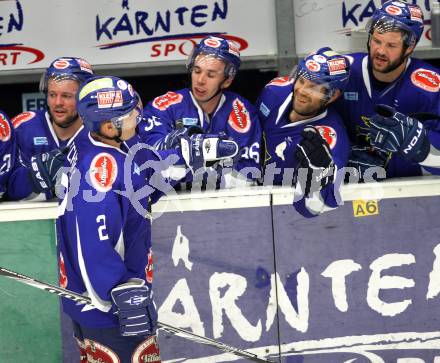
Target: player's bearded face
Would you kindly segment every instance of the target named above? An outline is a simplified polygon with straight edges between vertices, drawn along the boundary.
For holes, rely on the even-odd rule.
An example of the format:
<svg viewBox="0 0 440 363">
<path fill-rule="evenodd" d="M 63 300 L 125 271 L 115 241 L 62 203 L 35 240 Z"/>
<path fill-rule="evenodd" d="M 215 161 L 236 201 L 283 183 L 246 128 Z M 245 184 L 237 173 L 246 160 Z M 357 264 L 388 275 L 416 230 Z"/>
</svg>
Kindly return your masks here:
<svg viewBox="0 0 440 363">
<path fill-rule="evenodd" d="M 303 77 L 300 77 L 296 80 L 293 93 L 293 110 L 297 113 L 303 116 L 313 116 L 317 114 L 325 106 L 326 98 L 326 89 L 323 85 L 317 84 Z"/>
<path fill-rule="evenodd" d="M 225 63 L 221 60 L 212 56 L 200 54 L 196 59 L 191 74 L 191 86 L 193 95 L 198 102 L 202 103 L 210 101 L 217 92 L 218 94 L 221 87 L 225 88 L 229 86 L 232 80 L 225 80 L 224 72 L 225 68 Z"/>
<path fill-rule="evenodd" d="M 58 126 L 63 128 L 67 127 L 73 123 L 78 119 L 78 114 L 76 108 L 76 93 L 78 89 L 78 84 L 75 80 L 48 80 L 47 104 L 52 122 Z"/>
<path fill-rule="evenodd" d="M 371 64 L 374 71 L 382 73 L 388 73 L 399 67 L 403 62 L 403 51 L 404 49 L 402 36 L 400 32 L 392 32 L 380 33 L 376 31 L 372 35 L 370 41 L 370 54 Z"/>
</svg>

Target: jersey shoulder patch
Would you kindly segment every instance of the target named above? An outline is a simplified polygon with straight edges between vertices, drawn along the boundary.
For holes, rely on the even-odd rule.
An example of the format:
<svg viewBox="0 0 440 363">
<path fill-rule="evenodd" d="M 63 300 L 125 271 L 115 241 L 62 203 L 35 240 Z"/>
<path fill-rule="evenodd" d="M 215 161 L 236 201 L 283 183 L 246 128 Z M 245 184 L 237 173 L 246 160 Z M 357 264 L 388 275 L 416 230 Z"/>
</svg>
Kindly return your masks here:
<svg viewBox="0 0 440 363">
<path fill-rule="evenodd" d="M 317 125 L 319 126 L 315 126 L 315 127 L 319 132 L 321 136 L 328 144 L 330 148 L 331 149 L 332 149 L 336 146 L 337 142 L 337 134 L 335 130 L 335 129 L 330 126 L 324 125 Z"/>
<path fill-rule="evenodd" d="M 411 82 L 417 87 L 429 92 L 438 92 L 440 87 L 440 77 L 438 73 L 432 70 L 420 68 L 412 72 L 411 77 Z"/>
<path fill-rule="evenodd" d="M 163 111 L 165 110 L 172 105 L 180 103 L 183 99 L 183 95 L 175 92 L 170 91 L 165 94 L 157 97 L 154 99 L 152 104 L 155 108 L 161 110 L 159 111 Z"/>
<path fill-rule="evenodd" d="M 283 77 L 277 77 L 271 80 L 267 85 L 268 86 L 285 86 L 292 83 L 294 81 L 288 78 L 290 77 L 285 76 Z"/>
<path fill-rule="evenodd" d="M 236 98 L 232 103 L 232 110 L 230 114 L 228 119 L 228 123 L 236 132 L 240 133 L 244 133 L 248 132 L 251 126 L 251 120 L 249 112 L 243 102 Z"/>
<path fill-rule="evenodd" d="M 105 152 L 101 152 L 94 157 L 89 168 L 90 178 L 93 187 L 99 192 L 107 192 L 111 190 L 112 186 L 116 179 L 118 172 L 118 167 L 117 162 L 114 156 L 110 154 Z"/>
<path fill-rule="evenodd" d="M 10 124 L 4 114 L 0 112 L 0 141 L 3 142 L 7 142 L 11 137 L 11 129 Z"/>
<path fill-rule="evenodd" d="M 35 117 L 36 113 L 32 111 L 27 111 L 19 114 L 12 119 L 12 122 L 14 129 L 18 128 L 20 125 L 30 120 Z"/>
</svg>

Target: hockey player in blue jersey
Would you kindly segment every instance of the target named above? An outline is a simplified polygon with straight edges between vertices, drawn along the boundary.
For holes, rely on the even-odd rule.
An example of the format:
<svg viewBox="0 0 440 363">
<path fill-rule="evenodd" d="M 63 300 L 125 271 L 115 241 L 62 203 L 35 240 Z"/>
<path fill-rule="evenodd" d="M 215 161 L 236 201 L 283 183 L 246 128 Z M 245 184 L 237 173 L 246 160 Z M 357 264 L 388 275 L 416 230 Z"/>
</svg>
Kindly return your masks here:
<svg viewBox="0 0 440 363">
<path fill-rule="evenodd" d="M 153 270 L 153 255 L 151 243 L 151 225 L 148 217 L 149 205 L 167 192 L 174 192 L 173 185 L 177 180 L 166 179 L 163 175 L 177 175 L 170 169 L 187 168 L 194 170 L 205 166 L 206 162 L 236 156 L 239 146 L 233 141 L 220 139 L 207 134 L 181 138 L 180 149 L 157 151 L 146 145 L 135 144 L 130 150 L 126 143 L 135 138 L 136 127 L 142 117 L 142 106 L 139 97 L 130 84 L 118 77 L 94 77 L 85 82 L 77 94 L 78 111 L 86 126 L 70 145 L 66 164 L 61 177 L 60 206 L 60 215 L 57 221 L 57 235 L 61 286 L 91 298 L 94 308 L 79 305 L 68 299 L 62 299 L 63 309 L 72 319 L 82 358 L 81 362 L 126 363 L 161 362 L 156 337 L 157 315 L 152 294 Z"/>
<path fill-rule="evenodd" d="M 262 123 L 265 149 L 264 172 L 264 184 L 295 186 L 295 198 L 294 207 L 307 218 L 338 206 L 337 187 L 334 183 L 342 178 L 336 178 L 338 169 L 345 167 L 348 158 L 349 142 L 343 123 L 333 107 L 333 103 L 341 94 L 349 78 L 349 60 L 326 46 L 302 59 L 291 77 L 282 77 L 274 79 L 264 88 L 257 101 L 260 119 Z"/>
<path fill-rule="evenodd" d="M 413 136 L 419 131 L 419 123 L 410 123 L 407 118 L 402 118 L 398 128 L 392 129 L 394 123 L 381 123 L 381 120 L 391 113 L 398 112 L 406 116 L 419 113 L 438 113 L 440 102 L 440 75 L 437 69 L 426 62 L 410 57 L 423 32 L 423 13 L 419 6 L 399 1 L 387 1 L 374 12 L 366 28 L 368 35 L 368 53 L 356 53 L 349 56 L 352 60 L 350 80 L 343 95 L 336 104 L 346 126 L 353 146 L 349 164 L 363 173 L 371 166 L 385 167 L 387 178 L 413 176 L 431 173 L 438 174 L 440 169 L 430 168 L 430 166 L 440 167 L 440 161 L 427 160 L 429 149 L 426 144 L 431 144 L 435 155 L 435 148 L 440 146 L 440 129 L 436 120 L 429 120 L 422 125 L 424 138 L 411 148 L 419 150 L 409 156 L 397 151 L 389 153 L 382 140 L 378 140 L 374 152 L 370 146 L 377 134 L 377 130 L 370 134 L 370 117 L 377 115 L 373 128 L 377 126 L 396 132 L 401 142 L 399 149 L 408 149 Z M 392 112 L 381 107 L 374 109 L 380 104 L 392 107 Z M 393 151 L 391 146 L 388 151 Z"/>
<path fill-rule="evenodd" d="M 256 110 L 250 102 L 236 93 L 227 91 L 240 67 L 240 53 L 231 42 L 221 37 L 209 36 L 200 41 L 195 47 L 187 62 L 187 68 L 190 74 L 191 83 L 190 87 L 175 91 L 170 91 L 156 98 L 145 107 L 145 122 L 140 127 L 140 135 L 142 140 L 160 150 L 173 148 L 181 136 L 198 132 L 216 134 L 224 133 L 240 145 L 240 155 L 234 162 L 231 173 L 226 173 L 221 181 L 221 187 L 229 187 L 234 186 L 234 181 L 241 180 L 256 180 L 260 175 L 260 147 L 261 131 Z M 216 171 L 221 175 L 222 170 L 219 166 Z"/>
<path fill-rule="evenodd" d="M 16 135 L 18 149 L 20 157 L 20 163 L 16 163 L 9 182 L 7 197 L 12 200 L 27 199 L 40 200 L 49 199 L 54 197 L 51 187 L 51 178 L 55 176 L 45 170 L 46 157 L 58 160 L 54 156 L 46 153 L 57 154 L 57 150 L 64 148 L 73 140 L 82 127 L 82 121 L 77 112 L 75 96 L 81 83 L 93 75 L 90 64 L 81 58 L 69 57 L 61 57 L 53 61 L 42 76 L 40 83 L 40 90 L 47 96 L 47 111 L 43 110 L 27 112 L 23 112 L 12 119 Z M 64 160 L 61 156 L 59 160 Z"/>
<path fill-rule="evenodd" d="M 8 181 L 10 177 L 11 172 L 16 161 L 17 153 L 16 147 L 15 134 L 11 123 L 8 117 L 4 112 L 0 110 L 0 200 L 6 192 L 8 185 Z"/>
</svg>

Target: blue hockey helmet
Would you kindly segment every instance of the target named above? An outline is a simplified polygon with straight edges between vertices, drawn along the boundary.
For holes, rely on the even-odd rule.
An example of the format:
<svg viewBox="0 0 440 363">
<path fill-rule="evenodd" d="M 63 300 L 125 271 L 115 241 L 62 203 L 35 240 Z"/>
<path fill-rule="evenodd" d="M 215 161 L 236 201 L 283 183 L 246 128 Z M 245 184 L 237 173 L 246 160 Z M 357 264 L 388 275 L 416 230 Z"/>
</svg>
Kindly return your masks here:
<svg viewBox="0 0 440 363">
<path fill-rule="evenodd" d="M 139 112 L 134 115 L 137 124 L 141 121 L 143 112 L 142 103 L 138 94 L 129 83 L 122 79 L 112 76 L 102 76 L 90 78 L 86 81 L 79 90 L 77 94 L 77 110 L 84 123 L 91 131 L 99 132 L 102 121 L 111 121 L 119 131 L 121 130 L 123 121 L 132 115 L 132 111 L 136 109 Z"/>
<path fill-rule="evenodd" d="M 342 93 L 349 80 L 350 68 L 350 62 L 348 58 L 334 51 L 329 47 L 324 47 L 319 49 L 314 53 L 308 55 L 303 59 L 301 60 L 291 76 L 295 83 L 298 78 L 302 77 L 315 83 L 324 85 L 329 91 L 330 98 L 334 93 L 336 89 L 339 89 Z"/>
<path fill-rule="evenodd" d="M 46 70 L 42 76 L 40 80 L 39 88 L 41 92 L 47 92 L 49 80 L 53 79 L 58 81 L 65 80 L 75 80 L 80 84 L 89 78 L 93 76 L 93 71 L 91 66 L 88 62 L 81 58 L 73 57 L 62 57 L 54 60 Z"/>
<path fill-rule="evenodd" d="M 225 64 L 225 69 L 224 73 L 226 78 L 233 78 L 238 71 L 241 63 L 239 50 L 234 45 L 232 42 L 221 37 L 215 36 L 209 36 L 202 39 L 199 44 L 196 45 L 189 57 L 187 63 L 187 69 L 191 72 L 197 56 L 201 54 L 205 55 L 209 55 L 222 60 Z"/>
<path fill-rule="evenodd" d="M 391 0 L 384 3 L 381 8 L 376 9 L 366 26 L 366 30 L 370 38 L 374 31 L 378 31 L 379 33 L 394 32 L 401 32 L 404 36 L 403 42 L 407 47 L 411 46 L 415 46 L 422 36 L 424 27 L 424 16 L 420 7 L 417 4 L 411 5 L 403 1 Z"/>
</svg>

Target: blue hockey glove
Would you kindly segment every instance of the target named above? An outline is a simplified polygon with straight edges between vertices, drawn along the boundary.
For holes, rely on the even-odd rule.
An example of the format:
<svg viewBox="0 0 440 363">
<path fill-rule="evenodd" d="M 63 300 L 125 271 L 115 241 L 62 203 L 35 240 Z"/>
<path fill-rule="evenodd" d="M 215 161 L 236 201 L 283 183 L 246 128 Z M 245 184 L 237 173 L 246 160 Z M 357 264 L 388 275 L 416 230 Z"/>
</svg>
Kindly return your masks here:
<svg viewBox="0 0 440 363">
<path fill-rule="evenodd" d="M 301 189 L 306 197 L 311 193 L 318 191 L 333 182 L 336 169 L 330 150 L 329 146 L 326 141 L 322 138 L 318 130 L 312 126 L 306 126 L 301 133 L 302 139 L 299 143 L 294 153 L 297 164 L 295 169 L 294 180 L 295 189 L 300 184 Z"/>
<path fill-rule="evenodd" d="M 349 158 L 347 165 L 348 168 L 353 168 L 355 178 L 356 182 L 363 182 L 366 171 L 367 176 L 375 174 L 375 171 L 369 168 L 382 168 L 385 173 L 385 168 L 388 161 L 389 157 L 388 153 L 373 149 L 371 147 L 359 146 L 355 146 L 357 145 L 351 147 Z M 346 179 L 346 183 L 350 181 L 349 179 Z M 371 172 L 367 172 L 369 170 Z"/>
<path fill-rule="evenodd" d="M 68 147 L 63 149 L 55 149 L 49 152 L 32 156 L 31 159 L 31 166 L 29 169 L 29 175 L 31 182 L 33 192 L 38 193 L 45 193 L 48 199 L 55 197 L 55 188 L 58 174 L 66 159 L 68 151 Z"/>
<path fill-rule="evenodd" d="M 398 112 L 393 108 L 387 105 L 379 104 L 374 108 L 377 114 L 370 118 L 370 143 L 378 150 L 387 152 L 398 153 L 406 160 L 418 163 L 426 159 L 430 149 L 430 145 L 426 130 L 418 120 Z"/>
<path fill-rule="evenodd" d="M 117 286 L 111 290 L 111 296 L 118 314 L 121 336 L 134 336 L 155 335 L 157 327 L 157 312 L 152 297 L 152 292 L 151 287 L 145 285 L 145 281 L 137 278 L 132 278 L 125 283 Z"/>
<path fill-rule="evenodd" d="M 203 134 L 204 130 L 198 126 L 193 126 L 185 127 L 181 127 L 176 129 L 171 132 L 167 135 L 163 141 L 159 146 L 159 149 L 162 150 L 175 149 L 180 147 L 180 139 L 183 137 L 189 137 L 195 134 Z"/>
<path fill-rule="evenodd" d="M 187 166 L 191 169 L 192 173 L 202 168 L 205 168 L 209 162 L 217 161 L 232 158 L 237 155 L 239 148 L 236 142 L 228 139 L 228 137 L 223 133 L 218 134 L 196 134 L 189 137 L 181 137 L 181 149 L 183 157 Z"/>
</svg>

